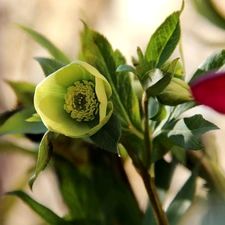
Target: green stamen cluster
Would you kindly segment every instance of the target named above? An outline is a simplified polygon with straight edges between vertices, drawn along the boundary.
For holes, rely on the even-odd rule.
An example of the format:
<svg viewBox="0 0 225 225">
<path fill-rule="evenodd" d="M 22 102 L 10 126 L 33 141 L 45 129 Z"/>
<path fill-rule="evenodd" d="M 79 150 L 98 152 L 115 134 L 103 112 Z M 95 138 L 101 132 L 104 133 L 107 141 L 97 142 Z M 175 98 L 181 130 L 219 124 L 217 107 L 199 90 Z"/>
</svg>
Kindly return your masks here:
<svg viewBox="0 0 225 225">
<path fill-rule="evenodd" d="M 65 109 L 67 113 L 69 113 L 72 118 L 79 122 L 85 121 L 89 121 L 93 120 L 98 112 L 98 108 L 99 104 L 97 97 L 95 93 L 95 84 L 91 81 L 85 80 L 81 80 L 83 81 L 78 81 L 74 83 L 74 86 L 70 86 L 67 90 L 67 94 L 64 96 L 65 100 L 64 109 Z"/>
</svg>

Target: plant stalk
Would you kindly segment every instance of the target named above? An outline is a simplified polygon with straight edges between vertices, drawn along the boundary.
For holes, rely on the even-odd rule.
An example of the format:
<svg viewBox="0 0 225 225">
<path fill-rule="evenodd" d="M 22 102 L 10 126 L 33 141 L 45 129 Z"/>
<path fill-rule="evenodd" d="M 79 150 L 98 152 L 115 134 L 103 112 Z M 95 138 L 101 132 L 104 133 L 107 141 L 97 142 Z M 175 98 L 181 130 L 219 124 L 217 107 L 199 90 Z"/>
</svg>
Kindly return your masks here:
<svg viewBox="0 0 225 225">
<path fill-rule="evenodd" d="M 146 92 L 144 92 L 142 98 L 142 105 L 144 117 L 144 134 L 145 148 L 143 154 L 143 160 L 142 158 L 145 167 L 146 167 L 148 170 L 151 164 L 152 158 L 151 160 L 152 151 L 152 147 L 151 145 L 152 143 L 150 135 L 151 135 L 149 131 L 149 111 L 148 113 L 149 98 L 147 96 Z"/>
<path fill-rule="evenodd" d="M 140 175 L 141 176 L 147 192 L 150 201 L 152 206 L 155 217 L 156 220 L 158 225 L 169 225 L 168 220 L 164 211 L 159 197 L 155 186 L 154 179 L 150 176 L 149 172 L 148 172 L 152 162 L 151 156 L 152 154 L 152 143 L 149 124 L 149 113 L 148 111 L 149 99 L 146 93 L 145 91 L 142 97 L 142 104 L 144 116 L 144 141 L 145 146 L 142 157 L 142 161 L 138 155 L 126 139 L 122 139 L 123 144 L 126 148 L 127 152 L 132 160 L 137 171 Z"/>
<path fill-rule="evenodd" d="M 126 147 L 127 152 L 132 160 L 137 171 L 139 173 L 142 178 L 144 184 L 150 201 L 153 209 L 156 220 L 158 225 L 169 225 L 168 220 L 164 211 L 162 207 L 162 205 L 157 192 L 156 189 L 153 178 L 151 178 L 150 174 L 149 174 L 147 169 L 142 162 L 139 157 L 134 150 L 130 145 L 124 138 L 122 141 L 124 146 Z"/>
</svg>

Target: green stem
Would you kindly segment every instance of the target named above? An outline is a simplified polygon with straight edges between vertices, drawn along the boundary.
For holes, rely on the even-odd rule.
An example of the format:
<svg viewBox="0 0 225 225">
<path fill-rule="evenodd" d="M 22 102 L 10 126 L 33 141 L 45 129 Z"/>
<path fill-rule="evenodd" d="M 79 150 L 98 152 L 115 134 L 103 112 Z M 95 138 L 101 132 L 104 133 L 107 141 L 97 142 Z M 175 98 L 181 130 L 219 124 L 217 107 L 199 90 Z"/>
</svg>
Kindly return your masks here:
<svg viewBox="0 0 225 225">
<path fill-rule="evenodd" d="M 185 61 L 183 49 L 182 40 L 182 35 L 180 38 L 179 45 L 179 49 L 182 63 L 184 72 L 184 74 L 186 74 Z"/>
<path fill-rule="evenodd" d="M 162 207 L 162 205 L 155 186 L 154 180 L 150 175 L 148 171 L 148 170 L 151 165 L 152 143 L 150 130 L 149 123 L 149 113 L 148 111 L 149 99 L 145 91 L 142 97 L 142 104 L 144 116 L 144 142 L 145 146 L 142 157 L 144 158 L 140 159 L 138 155 L 130 145 L 125 139 L 122 139 L 122 142 L 125 147 L 127 151 L 127 152 L 132 160 L 137 171 L 140 175 L 141 176 L 147 192 L 149 199 L 151 203 L 156 220 L 158 225 L 169 225 L 168 222 L 166 215 Z"/>
<path fill-rule="evenodd" d="M 140 175 L 142 178 L 144 184 L 150 201 L 153 209 L 156 220 L 158 225 L 169 225 L 166 215 L 163 209 L 162 208 L 161 202 L 157 193 L 153 178 L 151 178 L 150 174 L 149 174 L 147 169 L 142 162 L 136 153 L 132 148 L 129 143 L 125 140 L 122 140 L 123 144 L 125 147 L 129 155 L 132 160 L 137 171 Z"/>
<path fill-rule="evenodd" d="M 150 134 L 149 129 L 149 115 L 148 117 L 149 111 L 148 113 L 149 98 L 147 96 L 146 92 L 144 92 L 142 98 L 142 103 L 144 118 L 144 134 L 145 148 L 143 154 L 143 161 L 146 168 L 149 168 L 151 164 L 152 147 L 151 144 L 152 143 Z"/>
</svg>

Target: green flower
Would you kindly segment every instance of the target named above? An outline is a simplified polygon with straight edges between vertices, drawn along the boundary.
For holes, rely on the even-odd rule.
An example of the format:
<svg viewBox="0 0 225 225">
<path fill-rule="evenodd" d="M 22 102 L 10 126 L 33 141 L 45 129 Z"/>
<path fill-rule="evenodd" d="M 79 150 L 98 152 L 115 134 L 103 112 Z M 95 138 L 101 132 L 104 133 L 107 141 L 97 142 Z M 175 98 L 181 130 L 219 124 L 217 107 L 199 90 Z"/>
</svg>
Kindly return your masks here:
<svg viewBox="0 0 225 225">
<path fill-rule="evenodd" d="M 104 125 L 105 125 L 111 116 L 113 111 L 113 105 L 111 101 L 108 101 L 112 93 L 111 87 L 106 78 L 102 75 L 92 66 L 82 61 L 75 61 L 46 77 L 36 88 L 34 98 L 34 105 L 37 112 L 40 116 L 43 122 L 48 129 L 54 132 L 62 134 L 74 138 L 79 138 L 91 136 L 95 133 Z"/>
</svg>

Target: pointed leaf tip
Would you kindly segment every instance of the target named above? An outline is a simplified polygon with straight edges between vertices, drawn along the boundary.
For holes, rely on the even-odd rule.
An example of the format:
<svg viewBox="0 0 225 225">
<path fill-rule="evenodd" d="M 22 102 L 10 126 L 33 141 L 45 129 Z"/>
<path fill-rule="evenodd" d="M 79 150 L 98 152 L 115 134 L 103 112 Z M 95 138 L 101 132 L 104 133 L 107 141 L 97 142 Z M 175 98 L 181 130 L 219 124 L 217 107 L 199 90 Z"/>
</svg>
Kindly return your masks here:
<svg viewBox="0 0 225 225">
<path fill-rule="evenodd" d="M 185 117 L 177 121 L 177 122 L 173 128 L 173 129 L 169 131 L 168 136 L 171 141 L 176 145 L 183 148 L 191 150 L 199 150 L 203 148 L 203 147 L 200 141 L 200 136 L 205 133 L 211 130 L 215 130 L 219 128 L 218 127 L 212 123 L 206 120 L 200 114 L 199 116 L 198 114 L 191 117 Z"/>
<path fill-rule="evenodd" d="M 50 41 L 44 36 L 36 31 L 28 27 L 18 24 L 17 25 L 18 27 L 23 30 L 28 34 L 40 45 L 44 48 L 57 60 L 62 62 L 63 63 L 70 63 L 70 59 L 57 47 Z"/>
<path fill-rule="evenodd" d="M 48 164 L 51 158 L 53 149 L 53 145 L 52 141 L 56 138 L 58 134 L 54 133 L 50 132 L 52 131 L 47 131 L 44 135 L 42 139 L 39 147 L 37 163 L 36 167 L 35 172 L 32 176 L 29 181 L 29 186 L 32 191 L 32 189 L 33 185 L 37 178 L 40 172 L 44 170 Z"/>
</svg>

